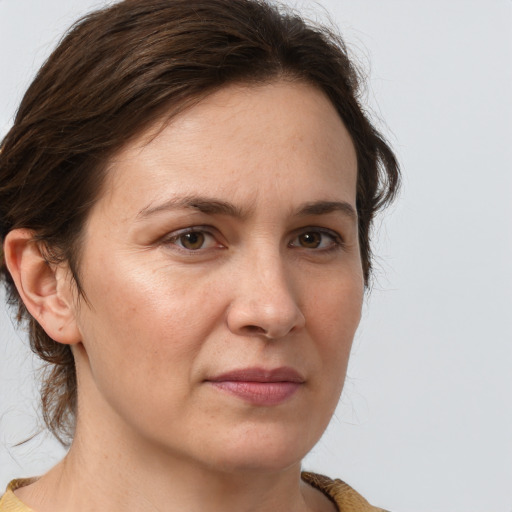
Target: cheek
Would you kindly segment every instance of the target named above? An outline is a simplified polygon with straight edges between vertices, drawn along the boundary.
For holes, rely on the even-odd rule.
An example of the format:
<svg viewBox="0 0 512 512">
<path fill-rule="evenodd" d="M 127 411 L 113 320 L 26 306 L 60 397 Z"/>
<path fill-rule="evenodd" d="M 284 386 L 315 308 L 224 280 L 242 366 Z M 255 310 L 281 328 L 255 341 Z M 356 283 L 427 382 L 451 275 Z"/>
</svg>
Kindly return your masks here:
<svg viewBox="0 0 512 512">
<path fill-rule="evenodd" d="M 323 335 L 324 339 L 332 340 L 336 338 L 351 341 L 360 320 L 364 290 L 362 280 L 353 278 L 347 279 L 342 277 L 338 279 L 332 279 L 322 287 L 316 289 L 310 294 L 305 306 L 307 317 Z"/>
<path fill-rule="evenodd" d="M 198 355 L 214 329 L 217 317 L 210 297 L 216 296 L 206 287 L 201 294 L 188 283 L 184 284 L 179 281 L 171 283 L 171 279 L 163 279 L 161 273 L 129 272 L 125 268 L 118 272 L 110 272 L 108 277 L 89 281 L 95 283 L 95 287 L 87 290 L 90 306 L 83 304 L 79 324 L 83 335 L 84 359 L 77 366 L 95 391 L 91 395 L 100 397 L 122 416 L 134 424 L 139 424 L 138 416 L 141 410 L 150 424 L 165 426 L 169 420 L 186 413 L 184 406 L 190 397 L 195 365 Z"/>
<path fill-rule="evenodd" d="M 306 310 L 308 329 L 311 336 L 314 340 L 321 358 L 324 371 L 330 376 L 327 380 L 333 383 L 333 388 L 341 391 L 352 344 L 361 316 L 361 312 L 364 289 L 360 279 L 340 280 L 331 280 L 330 284 L 310 296 Z"/>
<path fill-rule="evenodd" d="M 91 360 L 91 367 L 96 364 L 115 365 L 116 376 L 122 371 L 152 375 L 163 372 L 168 373 L 169 368 L 186 370 L 187 366 L 180 363 L 194 357 L 201 348 L 219 317 L 220 301 L 213 286 L 202 280 L 200 287 L 196 281 L 163 270 L 151 271 L 142 267 L 125 268 L 112 269 L 99 279 L 88 279 L 95 286 L 86 292 L 91 306 L 85 305 L 80 324 L 85 346 Z"/>
</svg>

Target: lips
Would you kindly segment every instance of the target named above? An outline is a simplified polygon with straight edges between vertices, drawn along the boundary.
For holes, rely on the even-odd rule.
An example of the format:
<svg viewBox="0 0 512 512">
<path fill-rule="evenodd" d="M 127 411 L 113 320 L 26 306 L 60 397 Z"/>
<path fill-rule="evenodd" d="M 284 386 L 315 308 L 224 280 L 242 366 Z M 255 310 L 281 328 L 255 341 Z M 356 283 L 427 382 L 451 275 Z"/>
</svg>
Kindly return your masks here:
<svg viewBox="0 0 512 512">
<path fill-rule="evenodd" d="M 282 367 L 274 369 L 252 368 L 239 369 L 232 371 L 207 379 L 207 382 L 220 391 L 233 395 L 244 401 L 253 405 L 264 406 L 278 405 L 290 399 L 300 388 L 304 384 L 305 380 L 297 371 L 289 367 Z"/>
</svg>

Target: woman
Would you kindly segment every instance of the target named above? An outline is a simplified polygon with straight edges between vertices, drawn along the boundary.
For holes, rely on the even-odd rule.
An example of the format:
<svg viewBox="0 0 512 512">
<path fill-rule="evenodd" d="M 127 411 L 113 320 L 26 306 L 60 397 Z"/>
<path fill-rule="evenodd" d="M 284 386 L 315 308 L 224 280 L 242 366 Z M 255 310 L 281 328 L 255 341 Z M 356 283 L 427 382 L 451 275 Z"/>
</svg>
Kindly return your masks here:
<svg viewBox="0 0 512 512">
<path fill-rule="evenodd" d="M 366 118 L 357 100 L 358 79 L 340 40 L 326 30 L 309 26 L 296 16 L 255 0 L 126 0 L 87 17 L 74 27 L 47 61 L 24 97 L 13 127 L 2 143 L 0 201 L 3 250 L 2 273 L 19 318 L 29 321 L 31 346 L 53 368 L 42 388 L 43 413 L 48 428 L 71 448 L 63 461 L 39 479 L 14 481 L 0 503 L 0 510 L 219 510 L 290 511 L 377 510 L 343 482 L 301 472 L 301 461 L 325 430 L 341 393 L 351 343 L 359 321 L 363 293 L 371 272 L 369 234 L 374 213 L 392 199 L 399 181 L 394 154 Z"/>
</svg>

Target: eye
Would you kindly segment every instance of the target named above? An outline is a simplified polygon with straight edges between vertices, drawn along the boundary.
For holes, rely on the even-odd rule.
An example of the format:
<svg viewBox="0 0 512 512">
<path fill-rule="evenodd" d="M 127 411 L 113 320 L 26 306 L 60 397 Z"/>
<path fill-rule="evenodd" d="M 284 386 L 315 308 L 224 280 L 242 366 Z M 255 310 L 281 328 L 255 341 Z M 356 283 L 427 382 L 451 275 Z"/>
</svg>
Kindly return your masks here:
<svg viewBox="0 0 512 512">
<path fill-rule="evenodd" d="M 177 233 L 173 233 L 164 239 L 164 243 L 170 245 L 174 245 L 182 249 L 189 251 L 195 251 L 204 250 L 216 247 L 223 247 L 212 234 L 205 230 L 198 228 L 191 228 Z"/>
<path fill-rule="evenodd" d="M 327 250 L 337 248 L 342 246 L 342 241 L 340 236 L 331 230 L 317 229 L 309 229 L 300 233 L 290 242 L 289 246 L 307 249 Z"/>
<path fill-rule="evenodd" d="M 299 245 L 306 248 L 315 249 L 321 245 L 322 241 L 322 234 L 317 232 L 307 232 L 302 234 L 298 236 L 298 241 Z"/>
<path fill-rule="evenodd" d="M 202 248 L 205 242 L 206 238 L 205 234 L 201 232 L 192 232 L 186 233 L 178 237 L 177 242 L 184 248 L 191 250 L 197 250 Z"/>
</svg>

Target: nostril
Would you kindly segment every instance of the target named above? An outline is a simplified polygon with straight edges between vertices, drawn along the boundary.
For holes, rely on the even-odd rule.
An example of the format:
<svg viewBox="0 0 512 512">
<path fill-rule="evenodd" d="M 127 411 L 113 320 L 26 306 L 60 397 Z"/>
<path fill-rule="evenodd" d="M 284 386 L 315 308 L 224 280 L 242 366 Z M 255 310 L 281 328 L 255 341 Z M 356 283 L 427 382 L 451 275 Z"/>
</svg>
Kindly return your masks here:
<svg viewBox="0 0 512 512">
<path fill-rule="evenodd" d="M 249 334 L 261 334 L 266 335 L 267 331 L 263 328 L 259 326 L 255 325 L 248 325 L 244 327 L 245 331 Z"/>
</svg>

